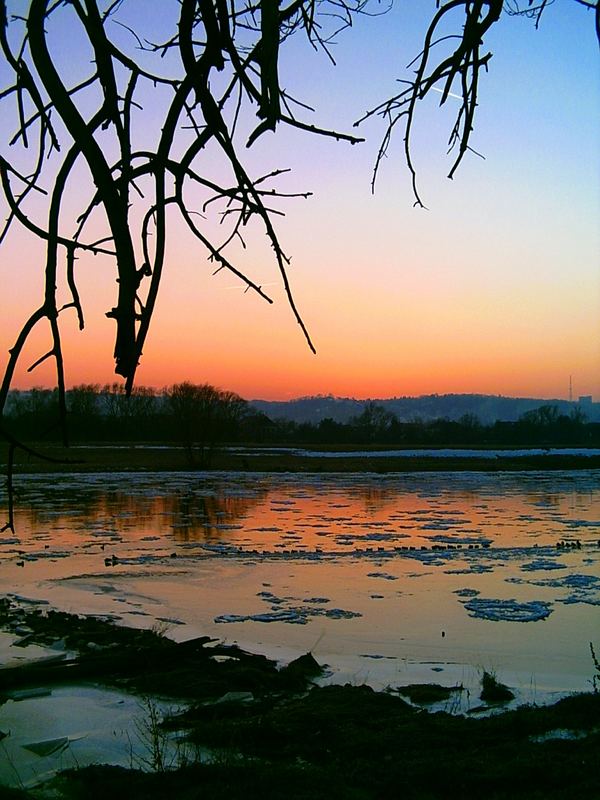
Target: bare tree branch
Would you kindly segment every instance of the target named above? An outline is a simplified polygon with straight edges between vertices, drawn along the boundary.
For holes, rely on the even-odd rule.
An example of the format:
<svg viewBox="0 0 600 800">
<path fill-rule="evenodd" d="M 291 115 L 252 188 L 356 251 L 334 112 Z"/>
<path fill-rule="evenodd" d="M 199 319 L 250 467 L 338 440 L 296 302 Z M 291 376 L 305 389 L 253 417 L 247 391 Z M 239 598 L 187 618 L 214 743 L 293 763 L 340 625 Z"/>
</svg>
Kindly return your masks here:
<svg viewBox="0 0 600 800">
<path fill-rule="evenodd" d="M 47 323 L 52 346 L 29 369 L 53 358 L 56 378 L 59 424 L 67 442 L 65 377 L 59 321 L 63 311 L 74 308 L 80 329 L 84 328 L 84 312 L 77 285 L 76 260 L 83 253 L 106 256 L 97 268 L 111 267 L 117 278 L 116 302 L 105 314 L 115 321 L 114 370 L 124 378 L 126 394 L 131 393 L 151 323 L 165 267 L 171 210 L 178 215 L 216 271 L 228 270 L 265 301 L 273 302 L 240 263 L 236 245 L 244 246 L 245 228 L 257 224 L 266 237 L 289 307 L 313 353 L 315 348 L 294 297 L 287 270 L 289 263 L 275 224 L 288 198 L 307 198 L 311 192 L 278 189 L 276 183 L 286 170 L 275 168 L 255 177 L 247 161 L 247 148 L 268 131 L 278 132 L 284 125 L 311 134 L 356 144 L 364 139 L 310 120 L 311 107 L 286 90 L 282 53 L 290 38 L 299 34 L 334 63 L 332 45 L 337 35 L 363 15 L 375 16 L 388 10 L 362 0 L 255 0 L 164 0 L 165 7 L 174 12 L 170 30 L 159 31 L 162 41 L 151 42 L 131 16 L 129 0 L 32 0 L 10 15 L 11 0 L 0 0 L 0 59 L 8 79 L 0 97 L 4 123 L 13 126 L 6 142 L 0 142 L 0 180 L 8 214 L 0 229 L 0 244 L 15 233 L 44 247 L 40 268 L 44 278 L 44 296 L 26 319 L 11 348 L 0 388 L 0 414 L 2 418 L 18 364 L 37 325 Z M 485 51 L 484 40 L 503 12 L 532 17 L 537 25 L 550 0 L 481 0 L 438 0 L 411 78 L 401 82 L 401 91 L 368 111 L 360 121 L 380 116 L 386 125 L 373 173 L 373 186 L 394 134 L 400 130 L 416 203 L 423 208 L 412 152 L 412 137 L 419 101 L 437 91 L 442 105 L 457 91 L 461 103 L 449 136 L 449 149 L 455 152 L 448 176 L 452 178 L 467 152 L 474 152 L 471 142 L 481 78 L 488 69 L 492 53 Z M 57 30 L 79 39 L 72 51 L 93 53 L 91 76 L 89 62 L 66 67 L 53 55 Z M 0 433 L 9 444 L 9 504 L 12 510 L 12 471 L 17 443 L 0 425 Z M 204 164 L 217 157 L 227 178 L 209 179 Z M 140 126 L 155 124 L 153 145 L 140 145 Z M 594 12 L 600 39 L 600 1 L 575 0 Z M 86 199 L 74 212 L 69 191 L 75 184 Z M 456 25 L 456 33 L 447 35 L 447 23 Z M 66 286 L 67 300 L 58 297 Z"/>
</svg>

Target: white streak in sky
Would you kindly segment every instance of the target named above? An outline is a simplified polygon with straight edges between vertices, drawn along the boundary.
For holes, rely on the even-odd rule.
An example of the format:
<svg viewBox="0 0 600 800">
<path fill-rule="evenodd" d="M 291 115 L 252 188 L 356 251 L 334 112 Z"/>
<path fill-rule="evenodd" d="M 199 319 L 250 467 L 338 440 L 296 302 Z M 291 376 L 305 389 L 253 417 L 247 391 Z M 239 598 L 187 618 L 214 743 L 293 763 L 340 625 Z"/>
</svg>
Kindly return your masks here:
<svg viewBox="0 0 600 800">
<path fill-rule="evenodd" d="M 448 96 L 457 99 L 461 100 L 464 99 L 460 96 L 454 93 L 450 92 L 448 92 Z M 433 90 L 441 94 L 443 94 L 443 90 L 437 87 L 431 87 Z"/>
</svg>

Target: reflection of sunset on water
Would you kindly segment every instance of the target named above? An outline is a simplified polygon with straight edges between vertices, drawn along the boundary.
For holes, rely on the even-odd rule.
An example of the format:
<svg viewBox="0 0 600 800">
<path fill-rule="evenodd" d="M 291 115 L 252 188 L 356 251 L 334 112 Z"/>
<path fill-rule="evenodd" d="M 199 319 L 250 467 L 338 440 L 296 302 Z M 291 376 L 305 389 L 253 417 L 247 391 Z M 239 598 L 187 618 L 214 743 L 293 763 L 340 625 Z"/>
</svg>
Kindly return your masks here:
<svg viewBox="0 0 600 800">
<path fill-rule="evenodd" d="M 178 640 L 206 633 L 286 658 L 315 647 L 324 660 L 335 666 L 340 679 L 358 675 L 381 686 L 396 679 L 400 669 L 406 679 L 440 679 L 438 669 L 453 680 L 465 680 L 482 665 L 510 670 L 521 683 L 534 675 L 538 689 L 584 688 L 589 672 L 589 641 L 597 636 L 597 607 L 600 603 L 600 490 L 595 471 L 575 473 L 469 473 L 355 474 L 147 473 L 103 475 L 58 476 L 49 488 L 45 476 L 20 476 L 16 536 L 0 536 L 0 578 L 5 591 L 49 601 L 58 607 L 88 613 L 109 613 L 130 625 L 166 624 Z"/>
<path fill-rule="evenodd" d="M 139 477 L 127 491 L 123 491 L 121 481 L 76 481 L 76 487 L 56 499 L 38 489 L 25 493 L 19 505 L 17 525 L 20 531 L 31 530 L 35 538 L 41 526 L 52 532 L 52 542 L 64 546 L 80 546 L 86 531 L 95 537 L 100 529 L 133 541 L 153 535 L 167 542 L 220 542 L 231 547 L 249 547 L 337 551 L 356 546 L 373 547 L 382 543 L 404 546 L 430 547 L 437 542 L 479 545 L 492 542 L 506 546 L 522 545 L 548 535 L 543 544 L 556 545 L 557 535 L 568 535 L 568 518 L 579 509 L 588 516 L 597 502 L 598 491 L 552 491 L 542 483 L 507 477 L 442 480 L 438 477 L 367 478 L 362 482 L 338 476 L 325 479 L 280 478 L 261 476 L 251 480 L 239 478 L 243 491 L 235 490 L 235 482 L 207 476 L 174 484 L 166 478 L 161 489 Z M 476 492 L 469 485 L 474 481 L 479 486 Z M 577 535 L 586 538 L 586 528 Z"/>
</svg>

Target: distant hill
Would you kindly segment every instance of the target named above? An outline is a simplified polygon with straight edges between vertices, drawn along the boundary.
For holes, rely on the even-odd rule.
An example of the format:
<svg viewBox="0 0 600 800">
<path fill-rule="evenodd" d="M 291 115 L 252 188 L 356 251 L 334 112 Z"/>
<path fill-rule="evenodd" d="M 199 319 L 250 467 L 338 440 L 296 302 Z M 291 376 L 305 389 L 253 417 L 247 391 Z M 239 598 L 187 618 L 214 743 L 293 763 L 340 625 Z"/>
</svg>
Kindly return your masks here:
<svg viewBox="0 0 600 800">
<path fill-rule="evenodd" d="M 557 405 L 560 413 L 568 415 L 576 407 L 581 408 L 589 421 L 600 422 L 600 403 L 592 402 L 590 398 L 583 398 L 581 402 L 572 402 L 560 399 L 520 398 L 477 394 L 436 394 L 416 397 L 399 397 L 371 400 L 392 412 L 403 422 L 419 418 L 425 421 L 440 418 L 457 420 L 466 414 L 474 414 L 484 425 L 499 421 L 515 421 L 526 412 L 544 405 Z M 317 423 L 324 418 L 331 418 L 337 422 L 344 423 L 361 412 L 368 401 L 319 395 L 286 401 L 251 400 L 251 405 L 272 419 L 286 419 L 300 423 L 304 422 Z"/>
</svg>

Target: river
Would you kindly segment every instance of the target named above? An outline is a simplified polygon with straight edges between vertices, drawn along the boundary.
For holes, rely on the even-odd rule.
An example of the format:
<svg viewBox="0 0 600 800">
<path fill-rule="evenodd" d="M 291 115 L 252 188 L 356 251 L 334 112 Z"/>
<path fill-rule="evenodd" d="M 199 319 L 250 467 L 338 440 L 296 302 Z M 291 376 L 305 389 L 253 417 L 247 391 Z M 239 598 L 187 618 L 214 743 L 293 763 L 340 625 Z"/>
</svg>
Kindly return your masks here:
<svg viewBox="0 0 600 800">
<path fill-rule="evenodd" d="M 178 640 L 205 633 L 285 661 L 309 650 L 330 668 L 330 680 L 385 686 L 428 681 L 475 686 L 483 669 L 493 671 L 527 702 L 550 699 L 568 691 L 591 689 L 590 641 L 600 647 L 600 471 L 584 470 L 569 472 L 502 473 L 448 472 L 397 474 L 146 473 L 30 475 L 17 476 L 16 533 L 0 534 L 0 582 L 2 593 L 69 611 L 107 615 L 126 625 L 156 627 Z"/>
</svg>

